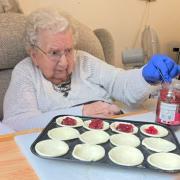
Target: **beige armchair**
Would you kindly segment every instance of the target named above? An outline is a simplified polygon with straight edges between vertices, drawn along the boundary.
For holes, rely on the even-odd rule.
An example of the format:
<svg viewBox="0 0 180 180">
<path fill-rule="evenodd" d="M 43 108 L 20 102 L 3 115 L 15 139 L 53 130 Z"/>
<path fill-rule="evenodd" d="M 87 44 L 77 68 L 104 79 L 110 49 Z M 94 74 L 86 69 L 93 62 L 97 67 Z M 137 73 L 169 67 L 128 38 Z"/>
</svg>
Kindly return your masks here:
<svg viewBox="0 0 180 180">
<path fill-rule="evenodd" d="M 24 48 L 23 41 L 23 33 L 25 25 L 26 16 L 19 11 L 19 8 L 15 8 L 16 11 L 5 12 L 0 11 L 0 121 L 3 116 L 3 103 L 4 95 L 7 89 L 11 76 L 11 72 L 15 65 L 20 61 L 27 56 Z M 72 22 L 75 28 L 79 35 L 76 48 L 86 51 L 103 60 L 110 64 L 114 63 L 114 51 L 113 40 L 111 34 L 107 30 L 103 29 L 97 29 L 93 31 L 88 27 L 86 25 L 82 24 L 71 16 L 65 12 L 61 12 Z M 0 7 L 0 9 L 5 9 L 3 8 Z"/>
</svg>

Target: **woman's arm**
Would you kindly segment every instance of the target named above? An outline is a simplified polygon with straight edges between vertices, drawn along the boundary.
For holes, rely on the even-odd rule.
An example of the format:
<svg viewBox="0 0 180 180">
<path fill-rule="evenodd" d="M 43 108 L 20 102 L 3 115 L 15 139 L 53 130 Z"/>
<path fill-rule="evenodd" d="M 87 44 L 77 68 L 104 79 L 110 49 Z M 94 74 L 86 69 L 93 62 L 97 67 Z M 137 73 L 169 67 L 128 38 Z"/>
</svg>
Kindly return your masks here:
<svg viewBox="0 0 180 180">
<path fill-rule="evenodd" d="M 118 68 L 117 68 L 106 63 L 91 55 L 86 53 L 85 56 L 86 61 L 83 62 L 84 71 L 89 73 L 88 74 L 88 80 L 96 84 L 100 85 L 100 87 L 105 89 L 109 94 L 112 97 L 117 100 L 119 100 L 124 103 L 128 105 L 133 105 L 141 102 L 147 98 L 151 92 L 155 90 L 154 87 L 147 83 L 144 79 L 142 75 L 142 69 L 138 69 L 126 70 Z"/>
</svg>

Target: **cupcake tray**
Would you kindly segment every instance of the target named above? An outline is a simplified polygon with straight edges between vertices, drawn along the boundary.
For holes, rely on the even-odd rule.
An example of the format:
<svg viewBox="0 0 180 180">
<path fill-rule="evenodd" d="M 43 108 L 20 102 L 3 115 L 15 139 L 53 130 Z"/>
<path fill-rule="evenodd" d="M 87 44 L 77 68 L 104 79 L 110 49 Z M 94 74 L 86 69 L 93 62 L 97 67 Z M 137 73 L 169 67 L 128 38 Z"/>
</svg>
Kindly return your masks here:
<svg viewBox="0 0 180 180">
<path fill-rule="evenodd" d="M 61 127 L 56 123 L 56 119 L 59 117 L 64 116 L 71 116 L 69 115 L 58 115 L 60 116 L 55 116 L 44 129 L 32 144 L 30 148 L 32 153 L 37 156 L 41 158 L 50 159 L 60 160 L 89 164 L 89 163 L 94 164 L 100 164 L 109 165 L 110 167 L 115 166 L 121 168 L 125 168 L 132 169 L 130 168 L 148 169 L 154 171 L 164 172 L 171 173 L 176 173 L 180 172 L 180 168 L 179 170 L 164 170 L 154 167 L 147 162 L 147 157 L 155 152 L 148 149 L 140 143 L 140 144 L 137 148 L 142 152 L 144 156 L 144 160 L 140 165 L 134 166 L 129 166 L 131 167 L 116 164 L 111 161 L 108 156 L 108 152 L 115 146 L 111 144 L 110 140 L 109 139 L 106 143 L 100 144 L 99 145 L 105 148 L 105 155 L 101 160 L 94 162 L 89 162 L 83 161 L 76 159 L 72 156 L 72 152 L 75 146 L 75 145 L 84 143 L 77 139 L 76 139 L 65 141 L 69 146 L 69 150 L 65 155 L 57 157 L 45 157 L 38 154 L 35 150 L 35 146 L 39 141 L 50 139 L 47 134 L 49 130 L 53 129 L 54 128 Z M 172 129 L 168 126 L 155 123 L 151 122 L 147 122 L 128 120 L 115 119 L 107 118 L 98 118 L 109 123 L 109 125 L 114 122 L 125 122 L 133 124 L 137 127 L 138 127 L 138 131 L 135 135 L 139 138 L 141 142 L 146 137 L 151 137 L 145 135 L 140 132 L 140 126 L 141 126 L 145 124 L 152 124 L 161 126 L 167 129 L 168 131 L 168 135 L 164 137 L 163 138 L 175 144 L 176 145 L 176 149 L 170 152 L 180 155 L 180 145 Z M 93 119 L 95 119 L 95 117 L 78 116 L 74 116 L 74 117 L 78 117 L 85 121 Z M 88 130 L 81 126 L 82 127 L 75 127 L 80 133 L 81 134 Z M 110 135 L 116 134 L 118 133 L 113 132 L 110 128 L 104 131 Z"/>
</svg>

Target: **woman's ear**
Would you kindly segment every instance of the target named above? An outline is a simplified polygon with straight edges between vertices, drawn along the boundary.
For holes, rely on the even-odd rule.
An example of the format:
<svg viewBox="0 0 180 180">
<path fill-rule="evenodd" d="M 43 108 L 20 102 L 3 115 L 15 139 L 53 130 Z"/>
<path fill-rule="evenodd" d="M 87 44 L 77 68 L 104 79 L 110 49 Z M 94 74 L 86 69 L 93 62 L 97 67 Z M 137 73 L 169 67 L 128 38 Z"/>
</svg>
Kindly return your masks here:
<svg viewBox="0 0 180 180">
<path fill-rule="evenodd" d="M 38 64 L 36 58 L 37 60 L 37 55 L 35 50 L 31 50 L 30 53 L 29 53 L 33 63 L 34 63 L 34 65 L 38 67 Z"/>
</svg>

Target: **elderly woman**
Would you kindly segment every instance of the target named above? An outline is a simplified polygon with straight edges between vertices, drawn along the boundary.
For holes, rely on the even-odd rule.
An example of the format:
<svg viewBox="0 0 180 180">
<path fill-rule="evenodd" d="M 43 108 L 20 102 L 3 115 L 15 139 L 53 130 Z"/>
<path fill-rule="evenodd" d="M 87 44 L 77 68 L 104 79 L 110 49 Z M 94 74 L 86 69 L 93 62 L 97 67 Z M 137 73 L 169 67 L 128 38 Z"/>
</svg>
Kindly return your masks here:
<svg viewBox="0 0 180 180">
<path fill-rule="evenodd" d="M 153 89 L 153 84 L 156 84 L 162 80 L 158 70 L 159 68 L 168 82 L 179 73 L 180 69 L 170 58 L 161 55 L 157 55 L 152 58 L 147 65 L 140 69 L 135 69 L 126 71 L 109 65 L 86 52 L 75 50 L 74 46 L 76 42 L 74 30 L 68 20 L 58 13 L 47 10 L 38 10 L 28 16 L 25 34 L 26 48 L 29 56 L 16 65 L 13 71 L 11 81 L 4 100 L 4 118 L 3 122 L 12 128 L 16 130 L 26 129 L 34 127 L 44 127 L 50 120 L 54 116 L 60 114 L 69 114 L 91 116 L 112 116 L 120 111 L 119 107 L 113 104 L 111 98 L 119 100 L 127 105 L 131 105 L 139 103 L 146 99 Z"/>
</svg>

